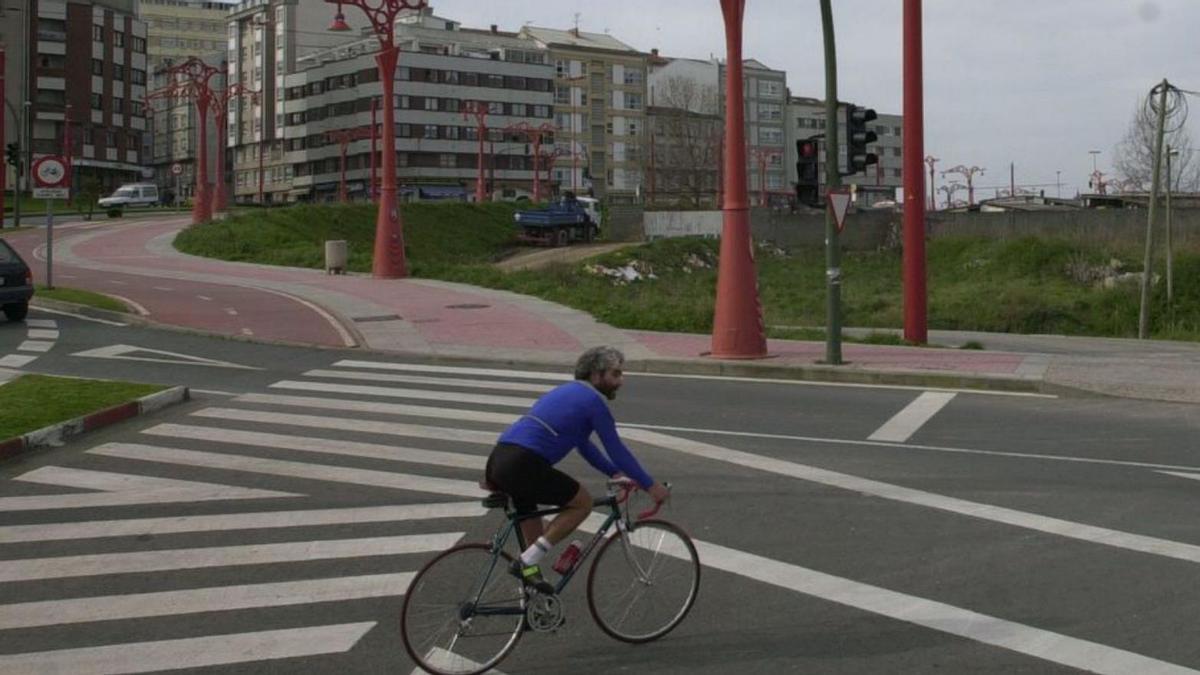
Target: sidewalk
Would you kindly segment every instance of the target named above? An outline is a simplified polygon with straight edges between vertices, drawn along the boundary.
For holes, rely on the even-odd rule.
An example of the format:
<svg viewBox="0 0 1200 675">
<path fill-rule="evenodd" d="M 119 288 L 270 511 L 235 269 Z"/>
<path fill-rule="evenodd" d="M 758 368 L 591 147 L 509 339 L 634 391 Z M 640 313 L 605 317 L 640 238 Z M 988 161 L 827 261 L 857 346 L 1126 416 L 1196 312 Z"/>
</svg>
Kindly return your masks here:
<svg viewBox="0 0 1200 675">
<path fill-rule="evenodd" d="M 1172 342 L 931 331 L 929 348 L 843 343 L 843 366 L 818 364 L 825 356 L 824 342 L 769 340 L 769 358 L 753 360 L 719 360 L 708 357 L 710 336 L 617 329 L 601 323 L 585 313 L 525 295 L 425 279 L 377 280 L 365 275 L 327 275 L 319 270 L 273 267 L 204 259 L 178 253 L 170 244 L 184 220 L 172 220 L 101 230 L 55 244 L 55 260 L 72 267 L 257 289 L 275 321 L 286 322 L 300 335 L 304 324 L 315 320 L 311 312 L 280 313 L 279 293 L 317 305 L 361 347 L 447 361 L 474 360 L 513 364 L 567 366 L 588 346 L 607 343 L 622 349 L 629 359 L 628 370 L 785 378 L 936 387 L 956 387 L 1107 395 L 1156 400 L 1200 403 L 1200 345 Z M 953 348 L 968 341 L 981 342 L 984 351 Z"/>
</svg>

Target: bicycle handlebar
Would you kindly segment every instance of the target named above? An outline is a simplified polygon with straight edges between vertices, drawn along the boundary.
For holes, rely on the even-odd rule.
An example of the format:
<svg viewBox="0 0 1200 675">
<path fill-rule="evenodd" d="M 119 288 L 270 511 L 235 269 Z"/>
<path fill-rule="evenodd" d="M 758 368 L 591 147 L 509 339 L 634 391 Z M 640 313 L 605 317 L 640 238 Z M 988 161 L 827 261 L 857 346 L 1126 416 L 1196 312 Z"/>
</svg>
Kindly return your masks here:
<svg viewBox="0 0 1200 675">
<path fill-rule="evenodd" d="M 627 501 L 633 492 L 641 489 L 639 485 L 632 479 L 625 477 L 607 480 L 607 485 L 610 490 L 617 489 L 620 491 L 617 495 L 617 504 L 621 504 Z M 637 520 L 643 520 L 652 517 L 658 513 L 661 509 L 666 500 L 660 502 L 656 502 L 653 507 L 638 514 Z M 663 485 L 669 492 L 671 487 L 670 483 L 664 482 Z"/>
</svg>

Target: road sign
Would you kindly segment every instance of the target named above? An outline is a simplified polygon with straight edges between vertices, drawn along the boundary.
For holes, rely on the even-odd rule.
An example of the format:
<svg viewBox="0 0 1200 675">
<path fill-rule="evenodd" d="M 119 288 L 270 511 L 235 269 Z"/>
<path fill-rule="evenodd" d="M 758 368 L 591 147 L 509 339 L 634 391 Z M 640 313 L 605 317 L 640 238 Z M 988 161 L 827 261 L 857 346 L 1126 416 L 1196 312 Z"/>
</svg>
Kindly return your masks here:
<svg viewBox="0 0 1200 675">
<path fill-rule="evenodd" d="M 66 161 L 62 158 L 57 156 L 43 156 L 33 163 L 32 170 L 35 181 L 35 187 L 42 188 L 56 188 L 63 187 L 67 177 Z"/>
<path fill-rule="evenodd" d="M 827 199 L 828 207 L 831 211 L 834 217 L 836 226 L 839 232 L 843 229 L 845 219 L 851 200 L 850 192 L 846 190 L 827 191 Z"/>
<path fill-rule="evenodd" d="M 173 163 L 170 170 L 172 175 L 177 176 L 181 175 L 183 171 L 183 166 L 179 163 Z"/>
<path fill-rule="evenodd" d="M 35 187 L 32 191 L 33 197 L 37 199 L 68 199 L 70 191 L 68 187 Z"/>
</svg>

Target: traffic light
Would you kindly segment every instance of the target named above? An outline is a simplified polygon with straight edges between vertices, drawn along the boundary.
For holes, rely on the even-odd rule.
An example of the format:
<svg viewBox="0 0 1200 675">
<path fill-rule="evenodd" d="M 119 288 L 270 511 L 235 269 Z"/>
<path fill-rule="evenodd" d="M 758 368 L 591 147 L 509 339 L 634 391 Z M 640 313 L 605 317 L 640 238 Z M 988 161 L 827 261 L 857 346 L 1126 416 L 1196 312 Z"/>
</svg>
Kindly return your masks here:
<svg viewBox="0 0 1200 675">
<path fill-rule="evenodd" d="M 864 171 L 867 166 L 879 163 L 877 154 L 867 152 L 867 146 L 877 141 L 877 133 L 867 130 L 867 123 L 878 118 L 875 110 L 848 104 L 846 112 L 848 173 L 844 175 L 853 175 Z"/>
<path fill-rule="evenodd" d="M 796 140 L 797 158 L 797 171 L 798 181 L 796 186 L 797 202 L 815 208 L 822 208 L 819 181 L 819 146 L 816 137 L 805 139 Z"/>
<path fill-rule="evenodd" d="M 21 172 L 20 150 L 16 143 L 7 143 L 5 155 L 7 163 L 15 167 L 19 176 Z"/>
</svg>

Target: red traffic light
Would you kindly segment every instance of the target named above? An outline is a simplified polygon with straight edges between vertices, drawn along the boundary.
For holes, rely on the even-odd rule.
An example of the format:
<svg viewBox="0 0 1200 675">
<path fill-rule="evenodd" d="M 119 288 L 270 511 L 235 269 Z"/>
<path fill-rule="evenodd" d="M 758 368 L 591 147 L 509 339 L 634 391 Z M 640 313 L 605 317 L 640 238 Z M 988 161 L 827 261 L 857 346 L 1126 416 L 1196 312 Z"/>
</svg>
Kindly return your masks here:
<svg viewBox="0 0 1200 675">
<path fill-rule="evenodd" d="M 801 157 L 807 158 L 816 156 L 818 151 L 816 143 L 811 141 L 807 141 L 798 143 L 798 150 Z"/>
</svg>

